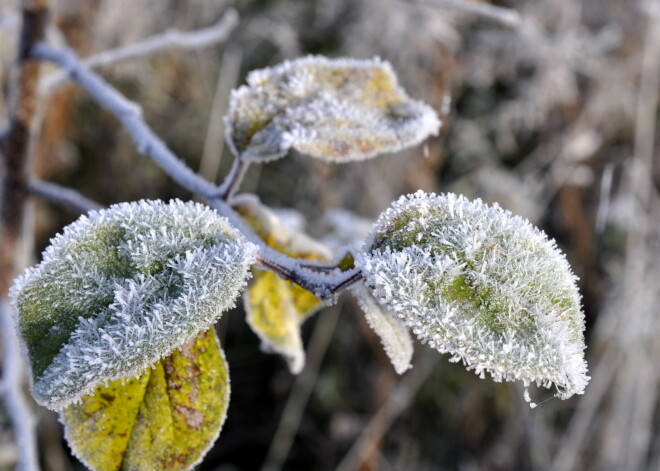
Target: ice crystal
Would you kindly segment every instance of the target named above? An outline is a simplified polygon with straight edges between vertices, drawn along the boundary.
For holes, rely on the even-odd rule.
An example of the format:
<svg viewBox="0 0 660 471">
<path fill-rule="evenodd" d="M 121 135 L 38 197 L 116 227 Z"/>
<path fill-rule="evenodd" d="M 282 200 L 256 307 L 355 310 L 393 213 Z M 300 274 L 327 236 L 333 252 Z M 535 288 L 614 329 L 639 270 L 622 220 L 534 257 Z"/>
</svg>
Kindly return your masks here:
<svg viewBox="0 0 660 471">
<path fill-rule="evenodd" d="M 582 394 L 589 378 L 584 357 L 584 319 L 574 276 L 564 256 L 553 241 L 527 221 L 495 205 L 491 206 L 451 194 L 436 195 L 418 192 L 400 199 L 381 215 L 356 262 L 363 272 L 368 285 L 380 302 L 403 319 L 417 337 L 443 353 L 452 353 L 454 362 L 461 360 L 483 378 L 486 371 L 497 381 L 522 380 L 526 386 L 532 382 L 547 387 L 556 386 L 558 397 L 565 399 L 574 394 Z"/>
<path fill-rule="evenodd" d="M 246 85 L 232 92 L 228 114 L 226 118 L 227 140 L 234 153 L 244 160 L 262 162 L 282 157 L 292 148 L 304 154 L 337 162 L 368 158 L 386 152 L 393 152 L 419 143 L 430 135 L 437 135 L 440 125 L 436 113 L 425 104 L 410 99 L 398 84 L 390 64 L 377 58 L 371 60 L 337 59 L 311 56 L 249 73 Z"/>
<path fill-rule="evenodd" d="M 257 249 L 215 212 L 201 204 L 175 202 L 146 201 L 119 204 L 80 218 L 52 240 L 39 265 L 29 269 L 16 282 L 11 292 L 17 312 L 20 333 L 25 342 L 32 372 L 32 393 L 40 404 L 55 409 L 63 408 L 100 384 L 134 375 L 191 339 L 214 323 L 225 310 L 232 307 L 249 274 L 249 267 L 254 261 Z"/>
</svg>

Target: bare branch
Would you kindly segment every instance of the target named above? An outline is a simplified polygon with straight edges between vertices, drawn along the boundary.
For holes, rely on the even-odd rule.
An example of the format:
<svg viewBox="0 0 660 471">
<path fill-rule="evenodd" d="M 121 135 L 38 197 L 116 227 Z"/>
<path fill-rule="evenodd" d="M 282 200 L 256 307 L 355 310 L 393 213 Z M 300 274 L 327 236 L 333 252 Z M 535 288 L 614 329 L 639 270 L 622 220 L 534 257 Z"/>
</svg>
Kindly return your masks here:
<svg viewBox="0 0 660 471">
<path fill-rule="evenodd" d="M 2 336 L 4 351 L 2 368 L 3 374 L 0 392 L 4 399 L 6 412 L 10 417 L 17 445 L 19 458 L 17 469 L 23 471 L 33 471 L 39 469 L 38 463 L 35 430 L 36 424 L 28 403 L 24 395 L 22 386 L 23 378 L 23 361 L 21 356 L 10 306 L 8 301 L 3 297 L 0 301 L 0 329 Z"/>
<path fill-rule="evenodd" d="M 174 29 L 155 35 L 144 40 L 127 46 L 101 52 L 84 59 L 80 62 L 85 66 L 91 69 L 109 66 L 128 61 L 142 58 L 171 50 L 192 50 L 205 48 L 225 42 L 231 33 L 239 23 L 239 16 L 235 9 L 229 8 L 217 23 L 209 27 L 193 31 L 187 32 Z M 59 71 L 45 78 L 44 90 L 51 91 L 64 83 L 68 77 L 66 73 Z"/>
<path fill-rule="evenodd" d="M 41 197 L 51 202 L 61 205 L 79 213 L 86 213 L 90 211 L 102 209 L 102 205 L 86 197 L 77 191 L 69 188 L 63 187 L 59 185 L 37 179 L 31 179 L 29 185 L 29 191 L 33 194 Z"/>
<path fill-rule="evenodd" d="M 64 68 L 72 78 L 90 94 L 93 99 L 117 118 L 135 142 L 138 152 L 152 159 L 162 170 L 182 187 L 203 197 L 210 197 L 217 193 L 217 187 L 204 179 L 194 172 L 180 160 L 163 142 L 143 120 L 139 106 L 126 98 L 97 74 L 81 63 L 73 52 L 67 49 L 59 49 L 42 43 L 36 45 L 31 52 L 32 57 L 58 64 Z"/>
<path fill-rule="evenodd" d="M 440 8 L 460 11 L 473 14 L 496 21 L 506 26 L 516 28 L 522 26 L 523 18 L 516 10 L 496 6 L 486 3 L 469 0 L 414 0 L 418 3 L 434 5 Z"/>
<path fill-rule="evenodd" d="M 339 314 L 338 307 L 323 314 L 315 326 L 311 339 L 309 343 L 307 365 L 300 375 L 298 375 L 290 393 L 279 423 L 278 428 L 273 438 L 267 455 L 261 469 L 263 471 L 279 471 L 282 467 L 291 448 L 292 443 L 299 428 L 303 413 L 315 386 L 321 364 L 335 329 Z"/>
<path fill-rule="evenodd" d="M 268 248 L 269 250 L 261 250 L 257 263 L 263 267 L 276 273 L 286 280 L 294 283 L 313 293 L 326 304 L 330 305 L 334 303 L 337 294 L 363 278 L 362 272 L 358 269 L 352 269 L 338 275 L 334 274 L 321 274 L 301 267 L 297 260 L 286 257 L 284 259 L 280 253 Z M 294 264 L 280 262 L 285 262 L 294 261 Z"/>
</svg>

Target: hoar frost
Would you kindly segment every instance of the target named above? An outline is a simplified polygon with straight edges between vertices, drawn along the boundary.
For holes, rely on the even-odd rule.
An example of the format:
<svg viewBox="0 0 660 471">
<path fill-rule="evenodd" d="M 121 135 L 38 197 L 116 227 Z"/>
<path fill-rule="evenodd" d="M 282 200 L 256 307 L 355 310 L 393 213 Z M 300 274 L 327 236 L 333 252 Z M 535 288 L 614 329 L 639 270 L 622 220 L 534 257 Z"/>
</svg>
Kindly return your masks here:
<svg viewBox="0 0 660 471">
<path fill-rule="evenodd" d="M 80 218 L 55 237 L 44 253 L 42 262 L 18 278 L 11 292 L 17 314 L 20 333 L 26 345 L 32 372 L 33 395 L 40 404 L 55 409 L 63 408 L 100 384 L 137 374 L 211 326 L 224 311 L 233 306 L 249 275 L 249 267 L 255 260 L 257 247 L 249 242 L 223 218 L 202 204 L 175 202 L 146 201 L 119 204 Z"/>
<path fill-rule="evenodd" d="M 248 85 L 233 91 L 226 120 L 227 141 L 235 154 L 245 161 L 263 162 L 283 157 L 292 148 L 304 154 L 336 162 L 345 162 L 373 157 L 386 152 L 393 152 L 418 144 L 431 135 L 437 135 L 441 123 L 434 110 L 424 103 L 410 99 L 399 85 L 390 64 L 377 58 L 371 60 L 337 59 L 311 56 L 293 61 L 287 61 L 274 67 L 251 72 L 247 78 Z"/>
<path fill-rule="evenodd" d="M 582 394 L 589 378 L 584 357 L 584 317 L 574 276 L 564 256 L 553 241 L 527 221 L 500 208 L 451 194 L 427 194 L 421 191 L 401 198 L 381 215 L 356 262 L 364 274 L 366 283 L 380 302 L 403 319 L 417 337 L 443 353 L 451 353 L 454 361 L 462 361 L 482 377 L 486 371 L 497 381 L 522 380 L 526 386 L 531 383 L 548 387 L 555 385 L 558 397 L 565 399 L 574 394 Z"/>
</svg>

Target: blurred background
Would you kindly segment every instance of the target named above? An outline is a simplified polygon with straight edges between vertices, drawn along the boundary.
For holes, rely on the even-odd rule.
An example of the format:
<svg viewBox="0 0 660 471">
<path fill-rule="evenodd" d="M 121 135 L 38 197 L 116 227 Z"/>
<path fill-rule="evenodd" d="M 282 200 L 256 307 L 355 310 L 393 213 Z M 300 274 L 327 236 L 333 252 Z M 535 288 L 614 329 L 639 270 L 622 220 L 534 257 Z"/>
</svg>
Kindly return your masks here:
<svg viewBox="0 0 660 471">
<path fill-rule="evenodd" d="M 214 24 L 229 5 L 239 10 L 240 22 L 226 42 L 199 50 L 164 52 L 98 69 L 103 76 L 143 107 L 145 119 L 180 157 L 208 178 L 220 182 L 233 160 L 223 141 L 223 123 L 229 90 L 243 84 L 247 71 L 309 54 L 370 58 L 376 55 L 392 63 L 407 93 L 434 106 L 444 122 L 440 136 L 411 151 L 346 165 L 335 165 L 293 154 L 272 164 L 252 166 L 242 187 L 272 207 L 293 210 L 287 214 L 310 234 L 328 242 L 356 242 L 397 196 L 417 190 L 458 193 L 496 203 L 530 220 L 559 242 L 579 278 L 586 320 L 587 358 L 592 379 L 584 395 L 561 402 L 545 390 L 532 391 L 534 401 L 543 403 L 532 411 L 524 401 L 519 385 L 483 380 L 418 343 L 412 370 L 398 377 L 350 296 L 308 320 L 303 327 L 308 363 L 301 375 L 293 377 L 280 357 L 262 353 L 239 308 L 223 316 L 218 327 L 231 369 L 231 404 L 220 438 L 197 469 L 204 470 L 660 470 L 660 176 L 658 127 L 660 68 L 660 2 L 631 0 L 500 0 L 493 3 L 521 14 L 511 22 L 455 9 L 457 1 L 369 0 L 61 0 L 53 3 L 50 42 L 69 45 L 83 56 L 131 44 L 168 29 L 192 30 Z M 140 155 L 116 121 L 70 82 L 44 83 L 39 105 L 38 137 L 33 144 L 34 172 L 40 178 L 74 188 L 103 205 L 146 198 L 192 198 Z M 67 448 L 56 414 L 34 405 L 43 470 L 64 471 L 84 469 Z M 36 263 L 50 238 L 79 214 L 36 199 L 30 210 L 32 263 Z M 2 0 L 0 12 L 0 128 L 4 126 L 7 84 L 19 29 L 18 0 Z M 10 423 L 0 403 L 0 470 L 12 470 L 17 454 Z"/>
</svg>

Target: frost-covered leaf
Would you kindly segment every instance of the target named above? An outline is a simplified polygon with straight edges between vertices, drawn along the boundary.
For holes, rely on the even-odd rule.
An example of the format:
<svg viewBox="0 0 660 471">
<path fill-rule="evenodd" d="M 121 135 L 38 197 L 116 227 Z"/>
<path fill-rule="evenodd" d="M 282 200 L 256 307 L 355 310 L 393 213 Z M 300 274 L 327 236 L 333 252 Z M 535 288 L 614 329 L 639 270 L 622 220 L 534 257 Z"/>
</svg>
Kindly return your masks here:
<svg viewBox="0 0 660 471">
<path fill-rule="evenodd" d="M 564 256 L 553 241 L 527 221 L 500 208 L 451 194 L 438 195 L 420 192 L 400 199 L 381 216 L 356 263 L 362 270 L 368 285 L 382 304 L 405 320 L 417 337 L 443 353 L 453 353 L 453 360 L 460 360 L 482 377 L 486 371 L 496 380 L 522 380 L 526 385 L 532 382 L 549 387 L 555 385 L 561 398 L 583 393 L 589 378 L 584 357 L 584 322 L 576 280 Z"/>
<path fill-rule="evenodd" d="M 379 337 L 386 353 L 395 369 L 398 374 L 402 374 L 412 367 L 411 362 L 413 351 L 413 343 L 408 328 L 403 322 L 393 315 L 365 288 L 364 284 L 360 283 L 351 288 L 355 295 L 369 325 Z"/>
<path fill-rule="evenodd" d="M 382 153 L 392 152 L 418 144 L 431 135 L 437 135 L 440 125 L 436 113 L 427 105 L 410 99 L 400 87 L 390 64 L 377 58 L 372 60 L 334 59 L 311 56 L 249 73 L 246 85 L 232 92 L 228 114 L 226 118 L 227 140 L 234 153 L 245 161 L 263 162 L 283 157 L 292 148 L 304 154 L 336 162 L 344 162 L 372 157 Z"/>
<path fill-rule="evenodd" d="M 224 219 L 202 204 L 175 202 L 145 201 L 121 204 L 81 217 L 53 239 L 43 255 L 43 261 L 18 278 L 12 290 L 13 301 L 17 309 L 20 334 L 25 342 L 31 366 L 33 394 L 38 403 L 59 410 L 105 382 L 135 375 L 212 325 L 223 312 L 233 306 L 249 275 L 249 267 L 255 260 L 257 247 L 249 242 Z"/>
<path fill-rule="evenodd" d="M 210 329 L 183 345 L 169 356 L 160 360 L 136 377 L 114 381 L 106 386 L 97 386 L 91 395 L 83 396 L 78 403 L 71 404 L 61 411 L 61 419 L 64 424 L 66 438 L 74 454 L 88 467 L 97 471 L 140 470 L 189 470 L 197 463 L 214 443 L 225 420 L 230 390 L 227 364 L 214 330 Z"/>
<path fill-rule="evenodd" d="M 285 358 L 292 373 L 297 374 L 304 368 L 305 356 L 300 331 L 300 321 L 288 283 L 272 272 L 263 271 L 255 272 L 254 280 L 250 284 L 244 296 L 248 324 L 263 342 L 263 347 L 268 351 L 272 351 L 281 355 Z"/>
<path fill-rule="evenodd" d="M 285 358 L 292 373 L 297 374 L 304 368 L 305 358 L 301 336 L 300 327 L 304 320 L 319 310 L 324 305 L 315 295 L 300 287 L 284 280 L 273 272 L 253 269 L 253 277 L 244 296 L 244 302 L 248 324 L 261 340 L 265 349 L 280 354 Z M 232 200 L 233 207 L 245 220 L 266 244 L 280 252 L 293 257 L 324 261 L 329 259 L 329 253 L 325 248 L 303 233 L 293 230 L 281 222 L 276 214 L 261 204 L 255 196 L 240 195 Z"/>
</svg>

